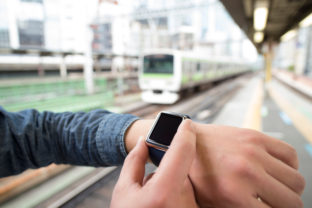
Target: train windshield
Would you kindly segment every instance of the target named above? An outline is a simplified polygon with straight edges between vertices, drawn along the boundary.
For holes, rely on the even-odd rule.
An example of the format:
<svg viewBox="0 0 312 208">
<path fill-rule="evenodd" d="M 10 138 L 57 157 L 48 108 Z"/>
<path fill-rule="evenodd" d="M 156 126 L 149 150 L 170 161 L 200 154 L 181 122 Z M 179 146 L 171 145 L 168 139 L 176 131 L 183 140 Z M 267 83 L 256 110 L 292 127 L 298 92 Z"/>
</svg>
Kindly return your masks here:
<svg viewBox="0 0 312 208">
<path fill-rule="evenodd" d="M 172 55 L 150 55 L 144 57 L 144 73 L 148 73 L 167 74 L 172 74 L 173 72 L 173 65 L 174 59 Z"/>
</svg>

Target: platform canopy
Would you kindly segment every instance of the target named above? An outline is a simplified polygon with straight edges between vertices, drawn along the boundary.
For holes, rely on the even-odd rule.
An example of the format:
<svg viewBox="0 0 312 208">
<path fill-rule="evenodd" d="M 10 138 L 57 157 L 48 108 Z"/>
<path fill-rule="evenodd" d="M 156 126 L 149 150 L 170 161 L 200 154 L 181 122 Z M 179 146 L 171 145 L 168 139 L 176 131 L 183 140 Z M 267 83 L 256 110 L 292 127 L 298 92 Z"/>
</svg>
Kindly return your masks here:
<svg viewBox="0 0 312 208">
<path fill-rule="evenodd" d="M 234 20 L 259 50 L 264 43 L 268 41 L 280 41 L 281 37 L 289 31 L 296 28 L 300 23 L 310 15 L 308 19 L 312 20 L 312 1 L 310 0 L 220 0 Z"/>
</svg>

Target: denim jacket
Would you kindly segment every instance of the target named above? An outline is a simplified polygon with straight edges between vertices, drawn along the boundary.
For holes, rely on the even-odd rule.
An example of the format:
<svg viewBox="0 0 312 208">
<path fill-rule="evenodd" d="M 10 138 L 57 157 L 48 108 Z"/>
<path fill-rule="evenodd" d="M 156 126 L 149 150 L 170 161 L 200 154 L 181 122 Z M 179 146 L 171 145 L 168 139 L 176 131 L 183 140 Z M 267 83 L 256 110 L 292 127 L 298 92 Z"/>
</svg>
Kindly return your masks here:
<svg viewBox="0 0 312 208">
<path fill-rule="evenodd" d="M 17 174 L 29 168 L 37 168 L 46 166 L 52 163 L 61 164 L 67 164 L 93 166 L 109 166 L 122 164 L 127 154 L 125 149 L 124 140 L 125 133 L 129 126 L 138 118 L 132 115 L 126 114 L 117 114 L 102 110 L 95 110 L 88 113 L 80 112 L 76 113 L 68 112 L 61 113 L 45 112 L 41 113 L 33 109 L 21 111 L 16 113 L 7 112 L 0 105 L 0 177 Z"/>
</svg>

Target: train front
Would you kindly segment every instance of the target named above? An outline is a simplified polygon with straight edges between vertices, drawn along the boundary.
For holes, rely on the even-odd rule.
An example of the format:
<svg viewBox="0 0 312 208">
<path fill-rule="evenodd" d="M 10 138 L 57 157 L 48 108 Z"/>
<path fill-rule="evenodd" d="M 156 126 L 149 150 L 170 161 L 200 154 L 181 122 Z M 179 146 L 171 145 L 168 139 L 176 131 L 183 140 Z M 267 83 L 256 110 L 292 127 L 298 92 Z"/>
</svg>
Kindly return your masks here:
<svg viewBox="0 0 312 208">
<path fill-rule="evenodd" d="M 139 80 L 140 87 L 142 91 L 142 100 L 149 103 L 166 104 L 171 104 L 175 102 L 180 98 L 178 93 L 180 88 L 179 76 L 180 78 L 179 67 L 179 63 L 176 57 L 172 54 L 149 54 L 142 57 L 141 62 L 141 66 Z"/>
</svg>

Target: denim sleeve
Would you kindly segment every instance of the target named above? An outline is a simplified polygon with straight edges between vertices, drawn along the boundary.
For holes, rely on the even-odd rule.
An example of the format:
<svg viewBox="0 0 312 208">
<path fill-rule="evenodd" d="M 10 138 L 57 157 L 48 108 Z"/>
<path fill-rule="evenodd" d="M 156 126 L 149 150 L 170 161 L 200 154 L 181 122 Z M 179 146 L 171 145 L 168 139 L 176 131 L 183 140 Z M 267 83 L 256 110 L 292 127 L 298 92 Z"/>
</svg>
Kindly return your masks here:
<svg viewBox="0 0 312 208">
<path fill-rule="evenodd" d="M 35 110 L 26 110 L 15 113 L 8 112 L 0 107 L 0 177 L 16 174 L 21 172 L 29 168 L 37 168 L 46 166 L 52 163 L 61 164 L 67 164 L 93 166 L 104 166 L 121 165 L 127 154 L 124 145 L 124 135 L 129 126 L 138 118 L 132 115 L 126 114 L 117 114 L 102 110 L 95 110 L 88 113 L 80 112 L 76 113 L 68 112 L 61 113 L 45 112 L 41 113 Z"/>
</svg>

